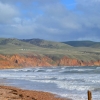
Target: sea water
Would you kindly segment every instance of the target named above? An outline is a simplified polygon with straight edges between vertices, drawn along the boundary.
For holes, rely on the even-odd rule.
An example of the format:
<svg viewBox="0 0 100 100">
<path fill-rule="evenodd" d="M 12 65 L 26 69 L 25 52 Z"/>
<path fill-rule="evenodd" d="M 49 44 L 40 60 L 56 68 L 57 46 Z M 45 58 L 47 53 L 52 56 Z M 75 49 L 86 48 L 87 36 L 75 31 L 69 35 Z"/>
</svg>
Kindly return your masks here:
<svg viewBox="0 0 100 100">
<path fill-rule="evenodd" d="M 40 67 L 32 68 L 14 69 L 10 69 L 0 70 L 0 83 L 6 85 L 14 86 L 19 87 L 24 89 L 35 90 L 50 92 L 66 98 L 70 98 L 74 100 L 87 100 L 87 92 L 88 90 L 92 91 L 92 96 L 93 100 L 100 100 L 100 67 L 80 67 L 69 67 L 63 66 L 65 67 Z"/>
</svg>

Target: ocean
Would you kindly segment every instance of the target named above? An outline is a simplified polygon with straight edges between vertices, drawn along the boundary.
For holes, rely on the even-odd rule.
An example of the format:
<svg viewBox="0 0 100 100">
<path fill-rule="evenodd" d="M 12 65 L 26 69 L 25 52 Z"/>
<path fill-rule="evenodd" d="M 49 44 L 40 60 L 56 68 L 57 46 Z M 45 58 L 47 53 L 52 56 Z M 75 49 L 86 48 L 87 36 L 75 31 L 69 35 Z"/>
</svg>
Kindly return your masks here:
<svg viewBox="0 0 100 100">
<path fill-rule="evenodd" d="M 93 100 L 100 100 L 100 67 L 91 67 L 93 66 L 87 67 L 89 66 L 83 67 L 69 67 L 63 66 L 65 67 L 38 67 L 32 68 L 14 69 L 6 69 L 0 70 L 0 84 L 2 84 L 10 86 L 15 86 L 24 89 L 35 90 L 48 92 L 53 93 L 66 98 L 70 98 L 74 100 L 87 100 L 87 92 L 88 90 L 92 91 L 92 96 Z"/>
</svg>

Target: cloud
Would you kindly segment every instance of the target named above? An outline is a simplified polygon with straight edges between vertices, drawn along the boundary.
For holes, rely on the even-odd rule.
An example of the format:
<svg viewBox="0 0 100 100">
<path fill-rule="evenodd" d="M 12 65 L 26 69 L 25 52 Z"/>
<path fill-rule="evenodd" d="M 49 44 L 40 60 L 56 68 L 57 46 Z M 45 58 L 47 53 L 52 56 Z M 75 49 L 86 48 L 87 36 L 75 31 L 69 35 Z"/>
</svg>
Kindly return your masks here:
<svg viewBox="0 0 100 100">
<path fill-rule="evenodd" d="M 75 0 L 75 2 L 74 2 L 76 6 L 72 10 L 67 8 L 66 6 L 61 3 L 61 0 L 18 0 L 0 0 L 0 33 L 4 33 L 2 34 L 0 34 L 0 36 L 8 37 L 25 38 L 40 38 L 52 40 L 61 41 L 86 39 L 93 40 L 99 39 L 100 35 L 99 36 L 100 26 L 100 22 L 99 17 L 100 19 L 100 13 L 98 10 L 100 9 L 99 4 L 100 6 L 100 0 Z"/>
<path fill-rule="evenodd" d="M 7 4 L 4 4 L 0 2 L 0 24 L 2 24 L 7 23 L 5 24 L 10 23 L 11 23 L 12 18 L 16 17 L 18 14 L 18 10 L 17 12 L 16 8 L 11 5 Z"/>
</svg>

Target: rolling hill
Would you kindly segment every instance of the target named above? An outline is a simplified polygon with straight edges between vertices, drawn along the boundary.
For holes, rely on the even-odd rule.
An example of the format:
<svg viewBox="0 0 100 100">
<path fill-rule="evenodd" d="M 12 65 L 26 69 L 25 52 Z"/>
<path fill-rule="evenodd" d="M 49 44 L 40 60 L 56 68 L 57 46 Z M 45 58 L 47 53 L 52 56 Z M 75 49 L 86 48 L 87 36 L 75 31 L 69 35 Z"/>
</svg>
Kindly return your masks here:
<svg viewBox="0 0 100 100">
<path fill-rule="evenodd" d="M 100 42 L 87 41 L 69 41 L 65 42 L 61 42 L 67 44 L 71 46 L 78 47 L 87 47 L 100 48 Z"/>
<path fill-rule="evenodd" d="M 40 47 L 47 48 L 53 48 L 58 49 L 71 48 L 71 46 L 70 45 L 58 42 L 49 41 L 41 39 L 25 39 L 21 40 L 21 41 L 35 45 Z"/>
<path fill-rule="evenodd" d="M 68 42 L 69 44 L 62 43 L 58 42 L 50 41 L 39 39 L 18 39 L 12 38 L 14 39 L 10 38 L 0 38 L 0 53 L 3 54 L 22 54 L 26 55 L 24 54 L 30 53 L 36 55 L 46 55 L 50 57 L 57 58 L 64 56 L 66 56 L 72 58 L 83 60 L 90 60 L 99 59 L 100 57 L 99 58 L 100 50 L 98 48 L 94 48 L 92 47 L 92 50 L 91 47 L 92 46 L 94 45 L 95 42 L 81 41 L 82 42 L 76 41 L 77 42 L 71 41 L 73 42 Z M 73 44 L 70 44 L 71 43 Z"/>
</svg>

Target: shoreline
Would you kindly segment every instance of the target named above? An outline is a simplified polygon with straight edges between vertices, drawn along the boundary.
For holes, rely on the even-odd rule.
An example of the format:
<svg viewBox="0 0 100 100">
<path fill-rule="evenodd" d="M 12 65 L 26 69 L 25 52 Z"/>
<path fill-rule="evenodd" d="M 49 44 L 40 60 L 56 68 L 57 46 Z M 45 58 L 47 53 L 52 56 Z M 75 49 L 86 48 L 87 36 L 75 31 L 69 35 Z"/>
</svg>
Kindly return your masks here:
<svg viewBox="0 0 100 100">
<path fill-rule="evenodd" d="M 70 100 L 72 99 L 64 98 L 60 97 L 54 94 L 48 92 L 38 91 L 30 90 L 26 90 L 11 86 L 8 86 L 0 85 L 0 100 Z"/>
</svg>

